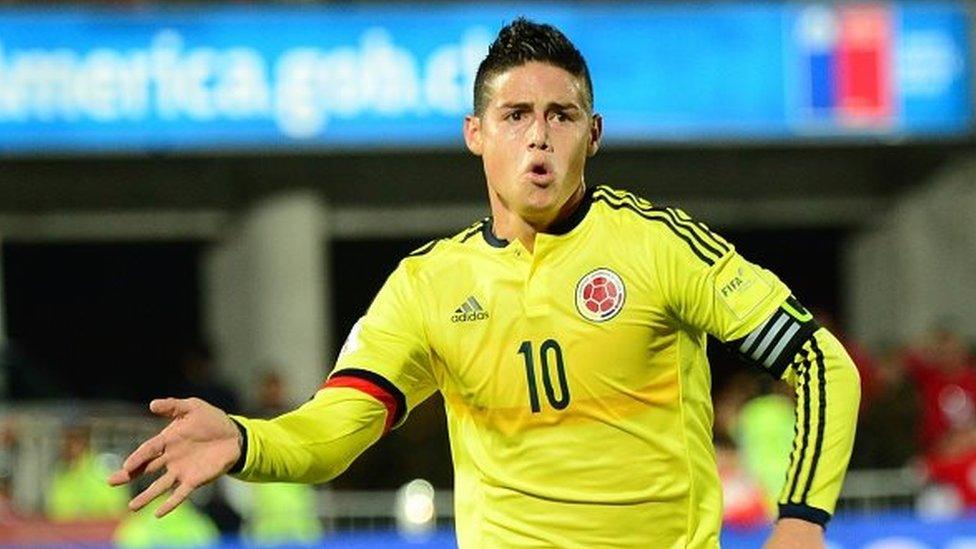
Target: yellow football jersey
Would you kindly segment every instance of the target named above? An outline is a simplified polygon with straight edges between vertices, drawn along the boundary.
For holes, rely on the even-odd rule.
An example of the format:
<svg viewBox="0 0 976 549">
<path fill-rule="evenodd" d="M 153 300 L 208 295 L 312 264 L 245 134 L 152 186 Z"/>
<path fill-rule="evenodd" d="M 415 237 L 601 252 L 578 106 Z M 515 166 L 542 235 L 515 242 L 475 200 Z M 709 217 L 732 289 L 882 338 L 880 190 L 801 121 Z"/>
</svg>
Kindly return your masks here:
<svg viewBox="0 0 976 549">
<path fill-rule="evenodd" d="M 782 513 L 824 523 L 830 516 L 849 456 L 857 404 L 856 373 L 837 342 L 814 322 L 775 275 L 744 260 L 731 245 L 680 210 L 657 207 L 633 195 L 601 186 L 588 191 L 579 210 L 549 234 L 538 234 L 531 254 L 521 243 L 496 239 L 487 218 L 451 238 L 434 241 L 403 259 L 348 338 L 328 383 L 315 399 L 326 398 L 331 391 L 361 390 L 386 409 L 385 430 L 402 422 L 410 409 L 438 390 L 444 395 L 455 473 L 456 528 L 460 547 L 717 547 L 721 518 L 721 493 L 712 444 L 712 409 L 705 335 L 712 334 L 753 363 L 795 384 L 799 398 L 797 432 Z M 250 455 L 245 470 L 261 468 Z"/>
</svg>

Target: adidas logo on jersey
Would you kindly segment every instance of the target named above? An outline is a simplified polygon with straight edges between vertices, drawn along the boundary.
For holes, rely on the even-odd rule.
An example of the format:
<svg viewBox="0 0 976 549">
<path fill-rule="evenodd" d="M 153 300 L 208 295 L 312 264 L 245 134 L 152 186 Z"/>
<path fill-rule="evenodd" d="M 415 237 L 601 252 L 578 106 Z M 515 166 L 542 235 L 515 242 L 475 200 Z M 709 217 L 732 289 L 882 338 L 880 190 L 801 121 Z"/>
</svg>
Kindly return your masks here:
<svg viewBox="0 0 976 549">
<path fill-rule="evenodd" d="M 489 314 L 473 296 L 469 296 L 465 302 L 461 306 L 456 309 L 451 317 L 451 321 L 455 323 L 472 321 L 485 320 L 489 318 Z"/>
</svg>

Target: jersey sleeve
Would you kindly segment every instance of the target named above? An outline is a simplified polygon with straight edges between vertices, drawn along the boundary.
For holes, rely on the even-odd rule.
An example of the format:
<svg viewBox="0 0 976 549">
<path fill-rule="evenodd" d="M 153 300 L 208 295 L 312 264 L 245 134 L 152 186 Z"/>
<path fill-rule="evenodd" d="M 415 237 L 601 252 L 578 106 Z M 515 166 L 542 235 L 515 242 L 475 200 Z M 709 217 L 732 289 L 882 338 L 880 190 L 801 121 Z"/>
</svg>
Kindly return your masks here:
<svg viewBox="0 0 976 549">
<path fill-rule="evenodd" d="M 659 281 L 668 313 L 675 320 L 710 334 L 725 343 L 743 339 L 772 315 L 790 296 L 789 288 L 774 274 L 744 259 L 731 244 L 712 232 L 704 225 L 695 221 L 679 210 L 673 210 L 672 218 L 681 221 L 674 223 L 675 229 L 653 242 L 657 257 L 655 278 Z M 762 346 L 765 352 L 774 342 Z"/>
<path fill-rule="evenodd" d="M 390 275 L 365 314 L 353 327 L 339 355 L 334 371 L 311 400 L 295 410 L 270 420 L 231 416 L 243 430 L 245 452 L 230 473 L 242 479 L 254 481 L 326 482 L 344 471 L 353 460 L 390 429 L 402 423 L 409 409 L 426 399 L 437 387 L 430 369 L 430 354 L 423 316 L 423 300 L 414 287 L 408 267 L 402 262 L 400 266 Z"/>
<path fill-rule="evenodd" d="M 826 329 L 821 327 L 804 342 L 794 357 L 791 366 L 784 373 L 784 379 L 793 386 L 796 397 L 796 406 L 793 444 L 787 476 L 778 500 L 780 517 L 799 518 L 825 526 L 833 514 L 852 450 L 860 398 L 860 379 L 855 365 L 839 341 Z"/>
<path fill-rule="evenodd" d="M 382 403 L 388 411 L 386 429 L 394 428 L 402 423 L 408 411 L 431 395 L 438 387 L 431 369 L 431 353 L 423 313 L 425 301 L 416 288 L 410 270 L 404 261 L 400 266 L 392 273 L 374 299 L 366 313 L 354 326 L 340 352 L 335 368 L 324 385 L 325 388 L 352 388 L 370 395 Z"/>
<path fill-rule="evenodd" d="M 744 361 L 793 386 L 796 396 L 794 437 L 788 473 L 779 501 L 780 517 L 801 518 L 824 526 L 833 514 L 852 449 L 860 395 L 860 381 L 853 362 L 838 340 L 818 323 L 774 274 L 742 258 L 732 245 L 677 209 L 672 215 L 683 222 L 684 238 L 661 239 L 657 244 L 661 261 L 656 266 L 669 313 L 675 321 L 713 335 Z"/>
<path fill-rule="evenodd" d="M 242 457 L 230 473 L 242 480 L 261 482 L 295 482 L 314 483 L 327 482 L 340 474 L 367 448 L 378 440 L 384 433 L 388 412 L 383 403 L 368 394 L 352 388 L 324 388 L 299 408 L 270 420 L 230 416 L 242 429 L 244 440 Z"/>
</svg>

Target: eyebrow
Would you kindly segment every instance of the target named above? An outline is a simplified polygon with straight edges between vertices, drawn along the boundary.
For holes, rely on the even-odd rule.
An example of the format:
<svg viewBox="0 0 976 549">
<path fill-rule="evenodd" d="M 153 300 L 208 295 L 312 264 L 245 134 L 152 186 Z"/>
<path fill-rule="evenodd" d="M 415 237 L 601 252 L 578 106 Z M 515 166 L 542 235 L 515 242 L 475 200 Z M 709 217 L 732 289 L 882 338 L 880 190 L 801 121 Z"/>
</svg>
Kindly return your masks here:
<svg viewBox="0 0 976 549">
<path fill-rule="evenodd" d="M 565 111 L 568 110 L 581 110 L 581 107 L 572 102 L 566 103 L 550 102 L 546 107 L 547 110 L 553 109 Z M 533 104 L 529 102 L 509 102 L 501 104 L 499 108 L 506 109 L 512 109 L 531 110 Z"/>
</svg>

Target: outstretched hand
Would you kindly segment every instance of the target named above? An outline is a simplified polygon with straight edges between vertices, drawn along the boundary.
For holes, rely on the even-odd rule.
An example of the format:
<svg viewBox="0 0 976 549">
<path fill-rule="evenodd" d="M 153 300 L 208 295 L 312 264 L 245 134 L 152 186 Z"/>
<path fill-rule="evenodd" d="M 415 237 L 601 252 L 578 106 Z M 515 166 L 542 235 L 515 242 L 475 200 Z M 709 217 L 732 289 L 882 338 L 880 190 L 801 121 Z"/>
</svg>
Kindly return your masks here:
<svg viewBox="0 0 976 549">
<path fill-rule="evenodd" d="M 107 482 L 114 486 L 125 484 L 144 475 L 165 470 L 152 484 L 129 502 L 129 509 L 137 511 L 165 492 L 172 490 L 170 497 L 154 512 L 157 517 L 164 516 L 185 500 L 194 489 L 210 482 L 230 469 L 240 456 L 241 448 L 240 432 L 226 413 L 198 398 L 181 399 L 168 398 L 152 400 L 150 410 L 155 414 L 172 420 L 160 433 L 141 444 L 123 463 L 121 468 L 110 475 Z"/>
</svg>

